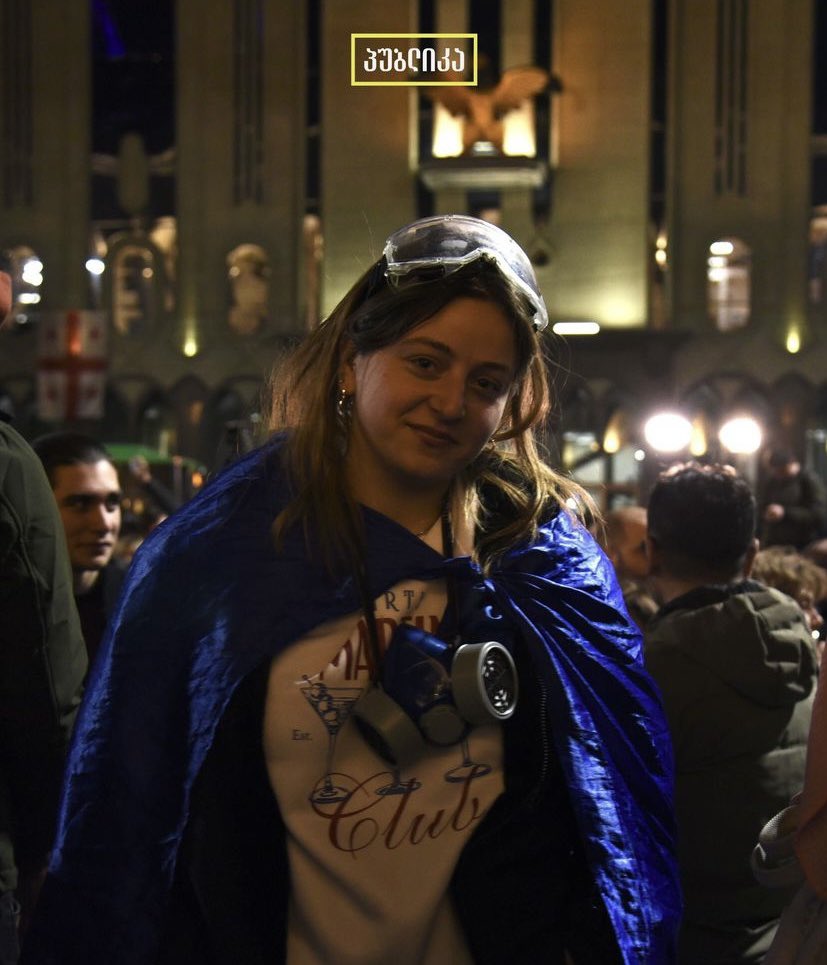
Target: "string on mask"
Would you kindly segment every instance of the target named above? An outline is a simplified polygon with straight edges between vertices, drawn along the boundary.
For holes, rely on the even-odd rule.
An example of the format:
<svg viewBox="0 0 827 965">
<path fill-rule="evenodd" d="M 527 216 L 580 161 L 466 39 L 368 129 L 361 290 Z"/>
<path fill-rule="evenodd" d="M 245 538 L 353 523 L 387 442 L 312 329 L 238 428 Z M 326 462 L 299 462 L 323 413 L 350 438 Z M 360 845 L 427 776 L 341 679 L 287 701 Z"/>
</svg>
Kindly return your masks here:
<svg viewBox="0 0 827 965">
<path fill-rule="evenodd" d="M 397 767 L 417 760 L 427 746 L 450 746 L 461 742 L 475 725 L 502 722 L 512 716 L 517 702 L 518 682 L 515 664 L 507 647 L 498 639 L 510 636 L 504 619 L 485 600 L 485 587 L 481 584 L 468 589 L 461 607 L 454 578 L 446 577 L 448 600 L 445 623 L 457 629 L 452 642 L 445 641 L 409 623 L 400 623 L 395 629 L 384 655 L 380 643 L 373 598 L 369 592 L 364 562 L 360 564 L 357 575 L 365 615 L 371 683 L 353 709 L 353 717 L 364 738 L 379 755 Z M 453 539 L 447 506 L 442 513 L 443 552 L 449 556 L 453 551 Z"/>
</svg>

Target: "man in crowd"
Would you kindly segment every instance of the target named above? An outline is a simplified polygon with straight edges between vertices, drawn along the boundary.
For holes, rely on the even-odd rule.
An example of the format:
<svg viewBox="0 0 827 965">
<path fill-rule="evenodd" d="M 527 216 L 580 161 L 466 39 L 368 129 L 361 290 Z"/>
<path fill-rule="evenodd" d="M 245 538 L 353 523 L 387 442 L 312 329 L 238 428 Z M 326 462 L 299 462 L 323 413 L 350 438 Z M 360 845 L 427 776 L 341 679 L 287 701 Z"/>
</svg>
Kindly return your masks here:
<svg viewBox="0 0 827 965">
<path fill-rule="evenodd" d="M 803 784 L 806 744 L 817 672 L 814 648 L 801 611 L 793 600 L 748 578 L 757 549 L 755 502 L 747 483 L 728 467 L 687 464 L 662 473 L 652 491 L 648 507 L 648 545 L 651 581 L 662 606 L 645 633 L 646 665 L 661 688 L 676 756 L 676 809 L 685 911 L 677 959 L 681 965 L 730 965 L 762 961 L 790 892 L 765 889 L 754 880 L 749 859 L 762 826 L 786 805 Z"/>
<path fill-rule="evenodd" d="M 75 432 L 57 432 L 35 440 L 33 446 L 47 473 L 65 532 L 72 570 L 74 592 L 90 663 L 94 660 L 123 581 L 125 567 L 112 557 L 121 526 L 121 490 L 117 471 L 104 447 L 91 437 Z"/>
<path fill-rule="evenodd" d="M 606 514 L 602 533 L 601 544 L 615 570 L 629 613 L 642 630 L 654 614 L 657 607 L 649 592 L 647 582 L 649 563 L 646 548 L 647 522 L 647 510 L 640 506 L 624 506 L 610 511 Z"/>
<path fill-rule="evenodd" d="M 79 703 L 87 660 L 72 592 L 72 582 L 64 534 L 43 468 L 28 445 L 0 412 L 0 687 L 0 963 L 14 965 L 19 955 L 19 940 L 35 902 L 53 839 L 66 746 Z M 0 328 L 11 309 L 10 262 L 0 255 Z"/>
<path fill-rule="evenodd" d="M 811 472 L 803 468 L 792 452 L 784 449 L 775 449 L 770 451 L 766 459 L 767 475 L 761 488 L 760 508 L 761 522 L 760 537 L 763 546 L 784 545 L 802 549 L 823 534 L 827 515 L 827 495 L 820 479 Z"/>
</svg>

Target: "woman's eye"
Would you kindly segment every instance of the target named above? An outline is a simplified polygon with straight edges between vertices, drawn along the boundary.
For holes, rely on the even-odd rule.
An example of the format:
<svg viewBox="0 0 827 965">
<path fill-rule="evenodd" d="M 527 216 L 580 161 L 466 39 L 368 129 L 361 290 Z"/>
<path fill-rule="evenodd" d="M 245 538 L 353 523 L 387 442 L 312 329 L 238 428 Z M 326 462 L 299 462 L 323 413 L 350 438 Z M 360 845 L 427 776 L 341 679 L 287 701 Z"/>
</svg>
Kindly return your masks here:
<svg viewBox="0 0 827 965">
<path fill-rule="evenodd" d="M 503 386 L 497 381 L 487 378 L 482 378 L 477 380 L 477 387 L 484 395 L 496 397 L 500 395 L 503 391 Z"/>
<path fill-rule="evenodd" d="M 414 357 L 409 360 L 414 367 L 423 371 L 430 371 L 434 369 L 434 363 L 432 359 L 425 357 Z"/>
</svg>

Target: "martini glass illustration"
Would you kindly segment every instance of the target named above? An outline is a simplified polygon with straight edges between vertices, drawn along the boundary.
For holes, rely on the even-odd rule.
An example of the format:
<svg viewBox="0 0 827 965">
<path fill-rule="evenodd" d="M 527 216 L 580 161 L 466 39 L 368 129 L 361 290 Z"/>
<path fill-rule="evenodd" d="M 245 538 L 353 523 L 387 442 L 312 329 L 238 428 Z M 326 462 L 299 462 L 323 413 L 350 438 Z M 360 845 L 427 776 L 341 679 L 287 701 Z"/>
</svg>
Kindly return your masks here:
<svg viewBox="0 0 827 965">
<path fill-rule="evenodd" d="M 463 759 L 460 764 L 446 772 L 444 776 L 445 781 L 455 783 L 461 783 L 487 775 L 491 770 L 490 765 L 477 763 L 471 759 L 467 733 L 461 741 Z"/>
<path fill-rule="evenodd" d="M 406 794 L 417 790 L 422 786 L 420 781 L 414 777 L 406 781 L 401 780 L 400 768 L 396 765 L 392 765 L 392 778 L 391 782 L 377 789 L 376 794 L 380 796 L 386 796 Z"/>
<path fill-rule="evenodd" d="M 513 662 L 503 648 L 492 644 L 484 646 L 482 651 L 481 680 L 490 706 L 497 713 L 509 716 L 513 709 L 516 699 L 516 673 Z M 479 778 L 491 772 L 491 766 L 487 764 L 479 764 L 471 760 L 467 730 L 461 741 L 463 758 L 462 762 L 444 774 L 445 781 L 459 783 Z"/>
<path fill-rule="evenodd" d="M 309 799 L 314 803 L 333 803 L 346 800 L 352 791 L 334 783 L 332 770 L 337 734 L 347 720 L 362 692 L 362 688 L 329 688 L 321 682 L 312 683 L 305 675 L 307 686 L 301 689 L 303 694 L 322 722 L 328 734 L 328 745 L 326 761 L 326 771 L 322 779 L 322 786 L 317 785 Z"/>
</svg>

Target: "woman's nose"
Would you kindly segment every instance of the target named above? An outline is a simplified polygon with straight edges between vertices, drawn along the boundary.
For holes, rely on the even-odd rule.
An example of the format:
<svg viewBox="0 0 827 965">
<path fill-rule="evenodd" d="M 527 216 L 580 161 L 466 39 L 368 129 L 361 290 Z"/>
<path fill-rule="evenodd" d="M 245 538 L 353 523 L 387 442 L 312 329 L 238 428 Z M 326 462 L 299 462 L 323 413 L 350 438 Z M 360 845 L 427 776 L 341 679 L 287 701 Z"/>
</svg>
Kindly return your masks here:
<svg viewBox="0 0 827 965">
<path fill-rule="evenodd" d="M 431 399 L 431 405 L 444 420 L 455 420 L 464 417 L 466 410 L 466 387 L 465 380 L 445 377 L 435 384 Z"/>
</svg>

